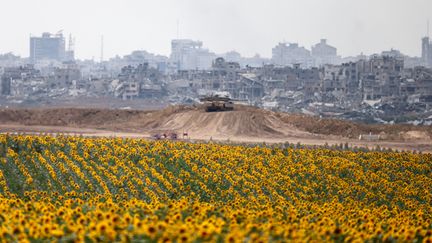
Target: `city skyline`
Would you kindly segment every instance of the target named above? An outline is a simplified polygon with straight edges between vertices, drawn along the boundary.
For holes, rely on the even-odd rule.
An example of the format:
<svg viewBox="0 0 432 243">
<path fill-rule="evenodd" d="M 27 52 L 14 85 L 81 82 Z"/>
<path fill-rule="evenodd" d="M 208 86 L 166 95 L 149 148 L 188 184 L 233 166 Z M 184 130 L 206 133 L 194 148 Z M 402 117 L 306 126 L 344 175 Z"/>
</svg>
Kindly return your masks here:
<svg viewBox="0 0 432 243">
<path fill-rule="evenodd" d="M 9 10 L 0 15 L 1 22 L 6 23 L 13 21 L 13 25 L 4 25 L 0 53 L 12 52 L 23 57 L 28 57 L 29 49 L 28 38 L 30 34 L 37 36 L 47 31 L 55 33 L 63 29 L 67 37 L 70 32 L 76 39 L 76 57 L 80 59 L 100 59 L 100 37 L 104 35 L 104 55 L 105 59 L 118 55 L 123 56 L 134 50 L 146 50 L 152 53 L 169 56 L 171 40 L 177 37 L 203 41 L 205 47 L 218 54 L 236 50 L 244 56 L 252 56 L 257 53 L 264 57 L 271 57 L 271 49 L 280 42 L 298 43 L 308 49 L 322 38 L 328 39 L 330 44 L 338 48 L 338 56 L 354 56 L 363 53 L 369 55 L 394 48 L 409 56 L 421 56 L 420 42 L 422 37 L 426 35 L 426 21 L 432 17 L 428 10 L 432 8 L 432 2 L 424 0 L 404 1 L 396 1 L 384 0 L 377 3 L 371 0 L 363 1 L 317 1 L 311 0 L 299 2 L 274 0 L 266 3 L 259 1 L 238 1 L 231 3 L 227 1 L 212 2 L 191 0 L 180 2 L 165 0 L 152 3 L 130 0 L 121 4 L 115 1 L 93 1 L 89 3 L 78 1 L 72 4 L 67 4 L 63 1 L 42 0 L 37 3 L 22 0 L 7 3 Z M 16 13 L 20 13 L 22 18 L 17 18 Z"/>
</svg>

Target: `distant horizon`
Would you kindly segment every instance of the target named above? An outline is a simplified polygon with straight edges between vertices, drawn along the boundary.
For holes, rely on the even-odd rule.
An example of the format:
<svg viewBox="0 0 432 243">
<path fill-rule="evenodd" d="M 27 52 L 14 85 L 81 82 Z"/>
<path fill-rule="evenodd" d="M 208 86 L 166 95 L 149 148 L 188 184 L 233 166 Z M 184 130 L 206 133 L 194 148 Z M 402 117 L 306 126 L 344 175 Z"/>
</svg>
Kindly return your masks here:
<svg viewBox="0 0 432 243">
<path fill-rule="evenodd" d="M 420 58 L 422 55 L 416 56 L 409 55 L 404 53 L 398 48 L 392 47 L 392 48 L 384 50 L 374 53 L 365 53 L 361 52 L 354 55 L 344 56 L 337 53 L 341 58 L 348 58 L 353 57 L 353 58 L 357 57 L 361 55 L 370 56 L 377 54 L 381 54 L 382 52 L 394 50 L 399 51 L 403 55 L 413 58 Z M 246 56 L 234 49 L 225 52 L 219 53 L 215 52 L 211 49 L 205 46 L 205 43 L 203 43 L 203 49 L 208 49 L 210 53 L 214 53 L 217 56 L 221 56 L 227 53 L 232 52 L 236 52 L 240 54 L 242 58 L 254 58 L 257 54 L 260 58 L 271 59 L 273 56 L 264 56 L 259 53 L 255 53 L 254 55 L 250 56 Z M 135 49 L 137 50 L 132 50 L 128 53 L 120 54 L 116 54 L 113 56 L 104 58 L 104 61 L 107 61 L 113 58 L 119 57 L 123 57 L 131 54 L 136 51 L 145 51 L 151 54 L 158 56 L 170 57 L 170 53 L 166 55 L 164 54 L 151 52 L 146 49 Z M 311 51 L 311 47 L 307 47 L 297 42 L 288 42 L 280 41 L 275 44 L 271 49 L 280 43 L 291 44 L 298 44 L 299 47 L 303 47 Z M 2 55 L 10 53 L 21 58 L 25 59 L 30 58 L 28 54 L 24 56 L 18 54 L 12 51 L 1 52 L 0 55 Z M 75 57 L 76 60 L 86 61 L 89 60 L 94 60 L 99 61 L 101 56 L 95 56 L 90 58 L 81 58 Z M 63 35 L 65 42 L 65 50 L 68 50 L 68 45 L 69 41 L 66 35 Z M 185 38 L 179 38 L 182 39 L 186 39 L 196 41 L 200 41 L 199 39 Z M 28 37 L 40 37 L 43 33 L 39 35 L 34 35 L 32 34 Z M 324 38 L 319 39 L 327 39 L 327 44 L 336 48 L 338 46 L 334 46 L 328 43 L 328 39 Z M 168 42 L 172 43 L 170 42 L 177 39 L 172 39 Z M 72 36 L 75 40 L 76 40 L 76 36 Z M 48 32 L 51 34 L 55 34 L 56 33 Z M 316 43 L 314 44 L 319 44 L 319 41 Z"/>
<path fill-rule="evenodd" d="M 76 1 L 72 3 L 64 0 L 44 0 L 38 1 L 18 0 L 5 4 L 6 10 L 0 16 L 3 33 L 0 54 L 11 52 L 24 58 L 29 56 L 29 35 L 39 36 L 44 32 L 54 33 L 63 29 L 66 42 L 70 33 L 76 38 L 75 48 L 76 58 L 83 60 L 100 59 L 100 37 L 104 35 L 104 60 L 129 54 L 135 50 L 144 50 L 154 54 L 170 56 L 170 41 L 177 38 L 203 41 L 203 47 L 217 54 L 221 54 L 235 50 L 245 57 L 252 57 L 257 54 L 265 58 L 271 58 L 271 49 L 280 42 L 297 43 L 309 50 L 321 39 L 328 39 L 328 44 L 337 48 L 339 56 L 345 57 L 356 56 L 362 53 L 366 55 L 377 54 L 393 48 L 408 56 L 417 57 L 421 56 L 421 38 L 427 35 L 427 21 L 432 19 L 432 0 L 383 0 L 379 1 L 367 0 L 309 0 L 299 1 L 283 0 L 255 1 L 239 0 L 235 1 L 221 0 L 216 2 L 209 0 L 186 0 L 182 1 L 166 0 L 147 2 L 136 0 L 126 0 L 121 2 L 112 0 Z"/>
</svg>

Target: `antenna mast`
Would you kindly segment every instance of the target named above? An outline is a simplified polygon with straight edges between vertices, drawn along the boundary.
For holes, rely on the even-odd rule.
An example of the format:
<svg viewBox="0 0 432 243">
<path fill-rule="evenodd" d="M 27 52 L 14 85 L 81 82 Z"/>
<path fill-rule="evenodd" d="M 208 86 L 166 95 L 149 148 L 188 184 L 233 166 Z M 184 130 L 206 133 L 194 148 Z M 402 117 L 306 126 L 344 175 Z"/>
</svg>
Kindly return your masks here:
<svg viewBox="0 0 432 243">
<path fill-rule="evenodd" d="M 75 43 L 75 37 L 74 39 L 70 33 L 69 37 L 68 50 L 69 51 L 74 51 Z"/>
</svg>

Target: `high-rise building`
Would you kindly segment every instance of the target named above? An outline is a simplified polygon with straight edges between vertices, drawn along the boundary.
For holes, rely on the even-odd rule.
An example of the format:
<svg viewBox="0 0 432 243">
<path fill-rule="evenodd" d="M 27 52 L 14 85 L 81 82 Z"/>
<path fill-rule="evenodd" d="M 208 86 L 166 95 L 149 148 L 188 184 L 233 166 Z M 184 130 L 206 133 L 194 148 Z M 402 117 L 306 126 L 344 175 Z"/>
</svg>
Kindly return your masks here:
<svg viewBox="0 0 432 243">
<path fill-rule="evenodd" d="M 34 63 L 41 60 L 52 60 L 63 61 L 65 57 L 65 40 L 62 33 L 60 32 L 54 35 L 47 32 L 44 32 L 41 37 L 30 37 L 30 60 Z"/>
<path fill-rule="evenodd" d="M 432 67 L 432 44 L 428 36 L 422 38 L 422 60 L 426 66 L 430 67 L 431 65 Z"/>
</svg>

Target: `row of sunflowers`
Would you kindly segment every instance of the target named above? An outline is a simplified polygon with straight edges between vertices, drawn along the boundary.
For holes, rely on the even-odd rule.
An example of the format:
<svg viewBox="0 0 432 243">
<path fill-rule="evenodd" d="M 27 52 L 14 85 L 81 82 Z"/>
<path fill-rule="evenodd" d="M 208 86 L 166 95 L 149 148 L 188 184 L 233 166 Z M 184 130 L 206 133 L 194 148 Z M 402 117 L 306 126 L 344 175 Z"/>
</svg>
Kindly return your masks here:
<svg viewBox="0 0 432 243">
<path fill-rule="evenodd" d="M 319 241 L 354 242 L 372 241 L 411 242 L 432 242 L 432 155 L 406 152 L 357 152 L 322 149 L 302 149 L 191 143 L 119 138 L 90 138 L 66 136 L 50 136 L 0 135 L 0 240 L 7 241 L 30 242 L 34 241 L 95 242 L 99 241 L 144 242 L 285 242 Z"/>
</svg>

